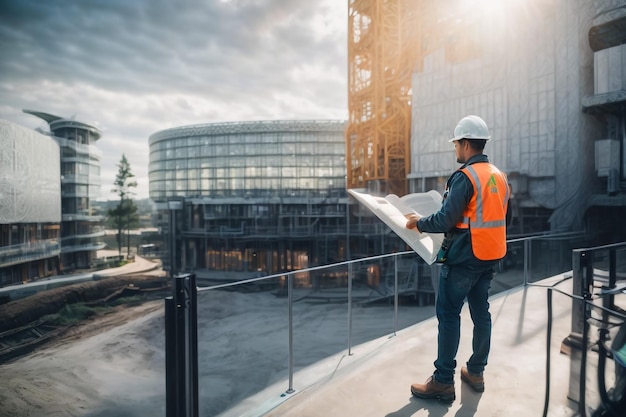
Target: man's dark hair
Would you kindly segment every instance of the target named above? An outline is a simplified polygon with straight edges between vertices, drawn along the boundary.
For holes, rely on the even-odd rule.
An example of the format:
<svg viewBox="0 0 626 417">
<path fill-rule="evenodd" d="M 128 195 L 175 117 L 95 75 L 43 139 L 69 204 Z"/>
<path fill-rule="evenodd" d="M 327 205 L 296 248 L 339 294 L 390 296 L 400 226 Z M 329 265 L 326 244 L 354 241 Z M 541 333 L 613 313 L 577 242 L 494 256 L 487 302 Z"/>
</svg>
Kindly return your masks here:
<svg viewBox="0 0 626 417">
<path fill-rule="evenodd" d="M 479 139 L 475 139 L 471 140 L 464 139 L 462 140 L 467 140 L 469 143 L 470 147 L 476 151 L 483 151 L 486 143 L 486 140 Z"/>
</svg>

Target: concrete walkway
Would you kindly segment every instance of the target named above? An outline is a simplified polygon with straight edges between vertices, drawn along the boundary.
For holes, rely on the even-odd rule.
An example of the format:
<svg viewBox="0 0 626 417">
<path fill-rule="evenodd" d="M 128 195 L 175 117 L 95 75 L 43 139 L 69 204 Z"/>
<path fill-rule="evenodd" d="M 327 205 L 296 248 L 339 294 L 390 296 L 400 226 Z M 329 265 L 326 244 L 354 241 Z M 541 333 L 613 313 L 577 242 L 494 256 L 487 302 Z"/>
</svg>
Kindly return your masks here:
<svg viewBox="0 0 626 417">
<path fill-rule="evenodd" d="M 433 318 L 398 332 L 396 336 L 382 338 L 353 348 L 351 357 L 344 352 L 295 373 L 293 380 L 294 393 L 285 393 L 289 381 L 274 385 L 221 415 L 224 416 L 267 416 L 330 417 L 334 416 L 385 417 L 423 416 L 436 417 L 542 416 L 546 397 L 547 289 L 538 285 L 510 290 L 491 298 L 491 309 L 493 324 L 492 349 L 488 366 L 485 372 L 485 392 L 480 394 L 473 391 L 460 381 L 460 368 L 471 355 L 472 324 L 467 306 L 463 308 L 461 342 L 457 358 L 456 399 L 452 404 L 415 398 L 410 393 L 410 384 L 425 381 L 433 372 L 437 346 L 437 320 Z M 561 343 L 570 333 L 572 301 L 568 296 L 554 292 L 553 305 L 553 321 L 550 356 L 551 370 L 548 416 L 575 416 L 577 404 L 568 399 L 570 380 L 570 357 L 560 353 Z M 587 404 L 592 407 L 599 405 L 593 361 L 598 357 L 592 351 L 589 355 Z M 558 285 L 558 289 L 571 294 L 572 279 Z M 552 285 L 561 280 L 561 275 L 541 281 L 539 285 Z"/>
<path fill-rule="evenodd" d="M 80 273 L 67 275 L 61 275 L 53 276 L 24 284 L 18 284 L 0 288 L 0 296 L 7 296 L 12 300 L 23 298 L 34 294 L 41 291 L 81 282 L 88 281 L 110 277 L 142 273 L 160 275 L 165 276 L 165 272 L 161 271 L 158 263 L 152 261 L 136 255 L 134 262 L 128 263 L 120 267 L 101 270 L 93 272 Z"/>
</svg>

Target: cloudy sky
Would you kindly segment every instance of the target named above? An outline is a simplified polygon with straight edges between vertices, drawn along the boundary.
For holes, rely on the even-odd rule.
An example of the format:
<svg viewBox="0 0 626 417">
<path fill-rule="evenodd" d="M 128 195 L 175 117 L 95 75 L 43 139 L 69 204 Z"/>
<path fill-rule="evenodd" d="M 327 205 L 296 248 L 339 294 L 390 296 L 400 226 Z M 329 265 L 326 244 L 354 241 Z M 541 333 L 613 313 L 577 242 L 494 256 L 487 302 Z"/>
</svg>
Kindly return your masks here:
<svg viewBox="0 0 626 417">
<path fill-rule="evenodd" d="M 101 199 L 117 199 L 111 190 L 120 157 L 125 153 L 138 180 L 137 198 L 148 198 L 149 135 L 163 129 L 193 124 L 231 121 L 313 119 L 347 119 L 347 0 L 48 0 L 1 0 L 0 7 L 0 118 L 31 128 L 48 128 L 43 120 L 23 113 L 22 109 L 36 110 L 92 124 L 104 133 L 96 145 L 102 150 Z"/>
</svg>

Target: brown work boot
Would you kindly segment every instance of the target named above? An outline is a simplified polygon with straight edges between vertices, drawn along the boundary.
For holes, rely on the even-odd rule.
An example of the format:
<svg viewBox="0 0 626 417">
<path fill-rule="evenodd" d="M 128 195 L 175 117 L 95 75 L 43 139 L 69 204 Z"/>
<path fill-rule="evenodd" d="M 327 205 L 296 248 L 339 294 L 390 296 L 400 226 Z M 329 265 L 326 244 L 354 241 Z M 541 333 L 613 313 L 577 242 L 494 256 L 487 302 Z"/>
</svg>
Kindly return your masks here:
<svg viewBox="0 0 626 417">
<path fill-rule="evenodd" d="M 484 392 L 484 379 L 482 375 L 478 375 L 470 373 L 466 367 L 461 367 L 461 380 L 469 384 L 472 389 L 477 392 Z"/>
<path fill-rule="evenodd" d="M 431 376 L 426 382 L 425 384 L 411 384 L 411 393 L 417 397 L 427 399 L 433 398 L 447 402 L 451 402 L 455 400 L 455 393 L 454 384 L 445 384 L 441 383 Z"/>
</svg>

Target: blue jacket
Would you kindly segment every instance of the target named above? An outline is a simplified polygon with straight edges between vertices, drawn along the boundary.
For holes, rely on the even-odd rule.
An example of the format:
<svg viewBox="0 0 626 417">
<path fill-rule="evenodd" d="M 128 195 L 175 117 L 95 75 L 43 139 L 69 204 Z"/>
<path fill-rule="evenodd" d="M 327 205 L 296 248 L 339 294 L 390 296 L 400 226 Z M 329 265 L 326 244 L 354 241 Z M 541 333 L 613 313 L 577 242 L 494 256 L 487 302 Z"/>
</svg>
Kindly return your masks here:
<svg viewBox="0 0 626 417">
<path fill-rule="evenodd" d="M 489 162 L 488 157 L 482 153 L 472 157 L 462 166 L 450 176 L 447 182 L 442 206 L 440 210 L 432 215 L 421 218 L 417 223 L 418 229 L 423 232 L 438 233 L 445 233 L 448 250 L 445 263 L 449 265 L 463 265 L 468 267 L 475 266 L 483 267 L 498 262 L 496 261 L 483 261 L 476 258 L 472 251 L 469 230 L 456 229 L 456 225 L 463 216 L 464 211 L 473 196 L 474 190 L 469 178 L 459 170 L 476 162 Z"/>
</svg>

